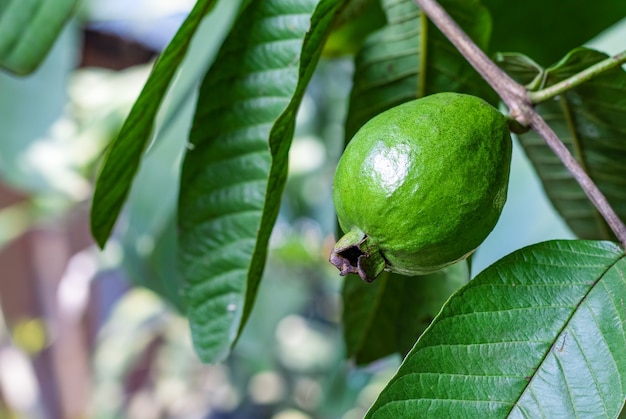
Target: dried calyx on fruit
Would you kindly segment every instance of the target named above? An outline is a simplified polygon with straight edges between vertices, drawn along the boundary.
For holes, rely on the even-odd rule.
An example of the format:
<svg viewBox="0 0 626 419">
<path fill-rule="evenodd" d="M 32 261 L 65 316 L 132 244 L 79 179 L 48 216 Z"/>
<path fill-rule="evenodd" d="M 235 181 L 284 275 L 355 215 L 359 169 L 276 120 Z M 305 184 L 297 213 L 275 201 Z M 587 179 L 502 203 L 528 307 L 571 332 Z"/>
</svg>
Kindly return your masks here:
<svg viewBox="0 0 626 419">
<path fill-rule="evenodd" d="M 500 112 L 481 99 L 473 96 L 454 93 L 440 93 L 402 104 L 379 114 L 364 125 L 349 143 L 337 166 L 333 187 L 333 198 L 340 225 L 345 234 L 334 246 L 329 260 L 344 274 L 356 273 L 370 283 L 384 270 L 407 275 L 419 275 L 432 273 L 467 257 L 481 244 L 496 224 L 506 199 L 511 156 L 511 138 L 505 118 Z"/>
</svg>

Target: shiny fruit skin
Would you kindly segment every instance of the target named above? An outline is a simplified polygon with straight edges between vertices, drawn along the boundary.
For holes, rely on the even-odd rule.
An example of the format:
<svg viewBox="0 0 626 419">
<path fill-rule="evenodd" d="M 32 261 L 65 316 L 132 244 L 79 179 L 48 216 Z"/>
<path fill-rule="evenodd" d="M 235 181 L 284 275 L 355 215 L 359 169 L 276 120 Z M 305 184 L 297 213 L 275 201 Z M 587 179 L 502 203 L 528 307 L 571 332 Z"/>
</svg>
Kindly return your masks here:
<svg viewBox="0 0 626 419">
<path fill-rule="evenodd" d="M 333 187 L 333 198 L 341 227 L 344 232 L 357 231 L 367 238 L 368 252 L 379 251 L 384 260 L 386 270 L 408 275 L 424 274 L 436 271 L 466 257 L 474 251 L 495 226 L 506 200 L 511 154 L 511 140 L 506 120 L 502 114 L 480 98 L 456 93 L 440 93 L 405 103 L 383 112 L 366 123 L 349 143 L 337 166 Z"/>
</svg>

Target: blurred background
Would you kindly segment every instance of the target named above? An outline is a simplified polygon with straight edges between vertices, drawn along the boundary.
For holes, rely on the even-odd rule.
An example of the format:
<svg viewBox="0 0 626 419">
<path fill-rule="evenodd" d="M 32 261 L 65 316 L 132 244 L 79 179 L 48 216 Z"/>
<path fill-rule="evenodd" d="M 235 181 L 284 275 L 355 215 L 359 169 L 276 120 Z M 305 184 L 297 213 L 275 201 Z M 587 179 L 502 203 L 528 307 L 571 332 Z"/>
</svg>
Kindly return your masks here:
<svg viewBox="0 0 626 419">
<path fill-rule="evenodd" d="M 271 240 L 269 260 L 254 311 L 232 355 L 223 365 L 201 365 L 193 353 L 186 320 L 181 314 L 176 281 L 175 213 L 179 166 L 195 104 L 197 82 L 212 61 L 241 1 L 222 1 L 202 25 L 159 113 L 156 131 L 113 237 L 102 252 L 95 246 L 89 234 L 88 215 L 93 182 L 104 148 L 113 139 L 148 76 L 155 57 L 167 44 L 195 2 L 190 0 L 86 0 L 35 74 L 21 79 L 0 72 L 0 418 L 267 418 L 284 419 L 361 418 L 401 362 L 395 356 L 358 369 L 346 359 L 340 322 L 342 279 L 326 259 L 334 240 L 335 217 L 331 197 L 333 170 L 343 148 L 343 124 L 352 74 L 351 58 L 325 58 L 321 62 L 301 106 L 290 161 L 290 170 L 281 212 Z M 473 259 L 473 275 L 516 248 L 547 239 L 573 237 L 548 204 L 528 163 L 516 145 L 508 201 L 499 224 Z M 610 53 L 618 51 L 626 36 L 626 23 L 620 23 L 589 45 Z M 163 301 L 153 290 L 170 297 Z"/>
</svg>

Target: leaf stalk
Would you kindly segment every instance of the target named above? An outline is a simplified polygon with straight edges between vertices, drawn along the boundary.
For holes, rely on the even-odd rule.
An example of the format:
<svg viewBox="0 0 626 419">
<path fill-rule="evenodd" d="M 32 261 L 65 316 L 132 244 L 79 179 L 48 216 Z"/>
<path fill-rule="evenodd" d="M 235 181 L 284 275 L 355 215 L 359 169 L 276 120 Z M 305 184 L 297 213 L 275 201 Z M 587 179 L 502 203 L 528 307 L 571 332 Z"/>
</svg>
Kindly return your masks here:
<svg viewBox="0 0 626 419">
<path fill-rule="evenodd" d="M 626 50 L 620 53 L 597 63 L 576 74 L 549 87 L 536 91 L 528 92 L 528 97 L 531 103 L 536 104 L 543 102 L 559 95 L 570 89 L 579 85 L 601 74 L 606 71 L 614 68 L 626 63 Z"/>
<path fill-rule="evenodd" d="M 447 38 L 498 94 L 509 109 L 510 115 L 522 125 L 530 126 L 542 137 L 579 184 L 590 200 L 605 220 L 619 241 L 623 249 L 626 249 L 626 227 L 617 215 L 603 194 L 551 128 L 536 111 L 533 106 L 533 101 L 524 87 L 512 79 L 491 60 L 483 52 L 435 0 L 413 0 Z M 616 67 L 626 52 L 613 57 L 611 65 Z M 592 78 L 600 70 L 595 69 L 590 76 L 582 76 Z M 584 71 L 575 76 L 586 72 Z"/>
</svg>

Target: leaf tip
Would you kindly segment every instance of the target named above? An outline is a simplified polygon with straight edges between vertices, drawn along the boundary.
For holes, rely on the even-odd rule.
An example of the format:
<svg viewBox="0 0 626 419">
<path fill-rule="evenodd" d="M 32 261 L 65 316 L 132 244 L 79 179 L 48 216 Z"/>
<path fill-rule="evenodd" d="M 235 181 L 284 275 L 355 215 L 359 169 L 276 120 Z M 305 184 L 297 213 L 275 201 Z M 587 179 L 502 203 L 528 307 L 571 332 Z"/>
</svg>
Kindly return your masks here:
<svg viewBox="0 0 626 419">
<path fill-rule="evenodd" d="M 90 213 L 90 228 L 91 234 L 95 242 L 102 251 L 104 249 L 112 231 L 114 221 L 112 222 L 108 219 L 101 216 L 101 211 L 97 202 L 95 194 L 94 197 Z"/>
</svg>

